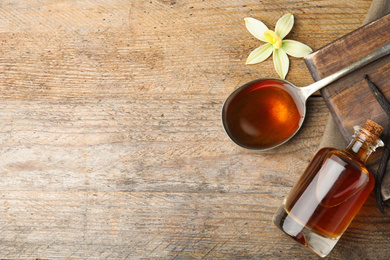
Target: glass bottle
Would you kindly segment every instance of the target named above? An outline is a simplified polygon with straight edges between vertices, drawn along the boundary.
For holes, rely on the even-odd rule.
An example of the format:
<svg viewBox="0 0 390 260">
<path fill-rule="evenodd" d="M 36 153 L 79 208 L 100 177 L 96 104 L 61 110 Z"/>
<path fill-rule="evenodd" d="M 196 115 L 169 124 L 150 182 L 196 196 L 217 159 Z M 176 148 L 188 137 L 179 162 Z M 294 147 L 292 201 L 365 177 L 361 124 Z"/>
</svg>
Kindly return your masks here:
<svg viewBox="0 0 390 260">
<path fill-rule="evenodd" d="M 274 224 L 289 236 L 315 253 L 322 257 L 326 256 L 336 244 L 373 189 L 375 184 L 374 177 L 364 165 L 372 152 L 378 147 L 383 146 L 383 142 L 378 138 L 384 129 L 373 121 L 367 120 L 363 128 L 355 127 L 355 134 L 352 141 L 344 150 L 340 151 L 333 148 L 324 148 L 318 151 L 298 181 L 294 186 L 273 217 Z"/>
</svg>

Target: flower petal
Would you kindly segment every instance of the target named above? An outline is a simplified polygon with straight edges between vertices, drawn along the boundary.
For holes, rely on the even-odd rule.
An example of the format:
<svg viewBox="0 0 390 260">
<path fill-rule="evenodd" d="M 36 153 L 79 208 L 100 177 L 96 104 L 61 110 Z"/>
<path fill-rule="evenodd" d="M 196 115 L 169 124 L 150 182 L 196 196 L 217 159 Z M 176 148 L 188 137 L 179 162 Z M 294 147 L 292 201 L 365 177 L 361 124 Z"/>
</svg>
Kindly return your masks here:
<svg viewBox="0 0 390 260">
<path fill-rule="evenodd" d="M 266 42 L 265 38 L 264 37 L 264 32 L 268 30 L 267 26 L 262 22 L 256 19 L 252 18 L 244 18 L 246 27 L 251 34 L 258 39 L 262 41 Z"/>
<path fill-rule="evenodd" d="M 273 55 L 274 65 L 277 72 L 282 79 L 285 79 L 289 69 L 289 61 L 288 57 L 286 53 L 283 49 L 279 48 L 281 49 L 275 49 Z"/>
<path fill-rule="evenodd" d="M 273 48 L 272 44 L 268 43 L 257 48 L 251 52 L 247 59 L 246 64 L 253 64 L 261 62 L 268 58 L 271 54 L 273 50 Z"/>
<path fill-rule="evenodd" d="M 308 46 L 304 44 L 297 41 L 291 40 L 283 40 L 282 42 L 282 46 L 281 48 L 288 54 L 294 57 L 298 57 L 299 58 L 303 57 L 312 52 L 312 49 Z"/>
<path fill-rule="evenodd" d="M 289 14 L 286 14 L 279 19 L 276 24 L 275 31 L 279 36 L 282 39 L 290 32 L 294 24 L 294 17 L 291 13 L 287 13 Z"/>
</svg>

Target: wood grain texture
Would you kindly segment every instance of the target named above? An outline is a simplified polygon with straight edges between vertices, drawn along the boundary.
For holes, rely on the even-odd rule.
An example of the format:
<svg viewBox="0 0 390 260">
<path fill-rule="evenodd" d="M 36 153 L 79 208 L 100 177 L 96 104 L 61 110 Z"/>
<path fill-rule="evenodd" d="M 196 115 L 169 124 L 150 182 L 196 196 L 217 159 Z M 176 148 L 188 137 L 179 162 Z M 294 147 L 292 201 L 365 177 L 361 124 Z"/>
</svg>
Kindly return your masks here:
<svg viewBox="0 0 390 260">
<path fill-rule="evenodd" d="M 388 117 L 376 100 L 364 78 L 365 75 L 369 75 L 370 79 L 381 88 L 381 92 L 386 96 L 390 95 L 389 88 L 387 88 L 387 76 L 390 71 L 390 56 L 386 56 L 355 71 L 322 89 L 321 93 L 328 105 L 345 139 L 350 140 L 354 125 L 363 125 L 368 118 L 386 127 L 388 122 Z M 304 58 L 314 79 L 319 80 L 362 58 L 387 43 L 390 37 L 390 14 L 383 17 L 368 24 L 358 29 L 313 53 Z"/>
<path fill-rule="evenodd" d="M 5 259 L 284 259 L 313 259 L 313 255 L 279 232 L 271 223 L 272 215 L 301 173 L 317 149 L 327 120 L 328 110 L 321 96 L 309 98 L 307 119 L 298 135 L 285 145 L 271 151 L 260 153 L 243 150 L 232 143 L 223 131 L 220 119 L 221 106 L 228 94 L 241 84 L 258 77 L 276 77 L 271 59 L 254 66 L 244 66 L 247 55 L 261 43 L 249 34 L 245 28 L 243 18 L 251 16 L 262 20 L 271 28 L 285 12 L 293 12 L 297 22 L 288 38 L 304 42 L 316 49 L 359 27 L 370 4 L 370 0 L 278 1 L 241 1 L 91 0 L 6 1 L 0 3 L 0 108 L 0 177 L 0 233 L 0 258 Z M 389 218 L 380 215 L 371 197 L 328 259 L 385 259 L 390 253 L 387 245 L 390 235 Z M 287 78 L 300 87 L 313 81 L 302 59 L 291 58 L 291 67 Z"/>
</svg>

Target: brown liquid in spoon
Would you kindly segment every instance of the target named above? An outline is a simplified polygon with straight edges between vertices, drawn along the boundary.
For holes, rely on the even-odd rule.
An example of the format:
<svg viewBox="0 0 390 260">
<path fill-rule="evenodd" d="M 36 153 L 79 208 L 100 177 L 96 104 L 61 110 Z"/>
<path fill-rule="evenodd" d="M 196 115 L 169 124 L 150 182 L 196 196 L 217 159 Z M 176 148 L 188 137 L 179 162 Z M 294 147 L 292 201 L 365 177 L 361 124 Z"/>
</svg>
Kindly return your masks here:
<svg viewBox="0 0 390 260">
<path fill-rule="evenodd" d="M 289 91 L 286 83 L 277 80 L 269 79 L 265 79 L 252 82 L 244 86 L 239 91 L 229 103 L 225 111 L 225 127 L 228 134 L 232 140 L 243 147 L 251 149 L 268 149 L 283 143 L 287 140 L 299 129 L 304 117 L 304 105 L 296 95 Z"/>
</svg>

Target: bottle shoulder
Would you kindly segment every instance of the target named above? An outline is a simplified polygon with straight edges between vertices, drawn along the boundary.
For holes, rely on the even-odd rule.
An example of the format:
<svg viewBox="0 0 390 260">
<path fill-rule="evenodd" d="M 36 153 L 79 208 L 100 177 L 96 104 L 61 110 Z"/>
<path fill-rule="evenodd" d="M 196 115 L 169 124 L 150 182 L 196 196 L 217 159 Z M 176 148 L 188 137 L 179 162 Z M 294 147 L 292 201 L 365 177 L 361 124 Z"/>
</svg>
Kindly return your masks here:
<svg viewBox="0 0 390 260">
<path fill-rule="evenodd" d="M 326 153 L 325 157 L 328 158 L 332 156 L 335 156 L 340 158 L 341 159 L 348 161 L 353 161 L 360 164 L 363 164 L 360 160 L 351 154 L 344 150 L 332 149 L 328 149 L 324 151 Z"/>
<path fill-rule="evenodd" d="M 373 175 L 371 172 L 361 160 L 353 155 L 344 150 L 340 150 L 334 149 L 335 150 L 330 150 L 327 154 L 324 159 L 324 163 L 327 159 L 330 159 L 337 162 L 342 165 L 348 166 L 348 168 L 353 169 L 356 171 L 360 171 L 363 173 L 368 174 L 372 176 Z"/>
</svg>

